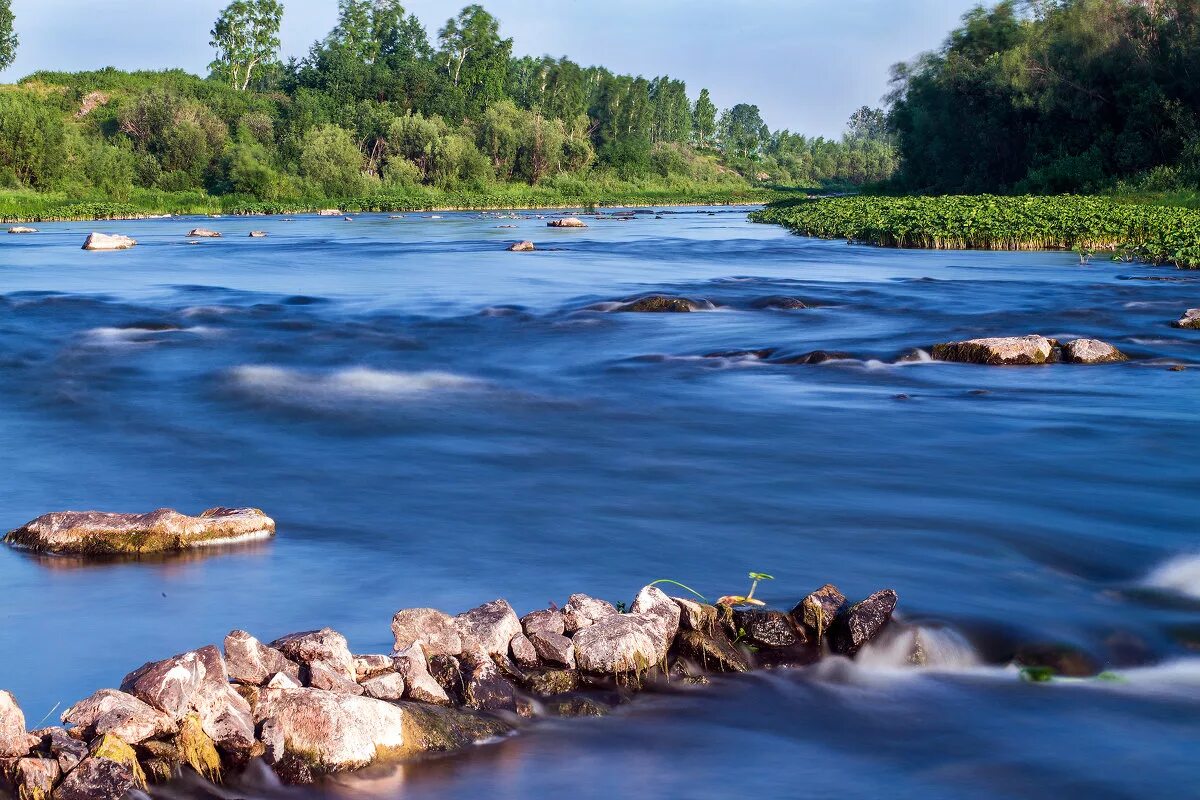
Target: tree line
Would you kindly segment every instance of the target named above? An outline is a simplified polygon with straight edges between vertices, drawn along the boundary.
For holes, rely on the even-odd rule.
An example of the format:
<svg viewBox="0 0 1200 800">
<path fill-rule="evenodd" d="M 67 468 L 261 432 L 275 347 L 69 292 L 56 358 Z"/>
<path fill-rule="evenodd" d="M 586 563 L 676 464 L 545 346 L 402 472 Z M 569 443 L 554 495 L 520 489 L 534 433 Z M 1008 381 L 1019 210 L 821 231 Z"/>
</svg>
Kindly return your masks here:
<svg viewBox="0 0 1200 800">
<path fill-rule="evenodd" d="M 650 79 L 580 65 L 567 58 L 514 56 L 512 39 L 503 37 L 499 21 L 479 5 L 469 5 L 430 36 L 417 18 L 395 0 L 339 0 L 337 24 L 302 57 L 281 62 L 279 32 L 285 9 L 281 0 L 234 0 L 221 12 L 209 35 L 215 57 L 204 79 L 179 70 L 128 73 L 110 69 L 80 73 L 37 72 L 20 81 L 17 91 L 0 91 L 0 187 L 42 190 L 89 186 L 117 199 L 137 188 L 243 195 L 260 199 L 359 196 L 417 185 L 468 189 L 509 182 L 539 185 L 561 181 L 613 181 L 708 185 L 763 183 L 813 186 L 825 181 L 860 183 L 887 179 L 895 169 L 895 152 L 887 130 L 852 124 L 842 140 L 812 139 L 785 131 L 771 133 L 754 104 L 740 103 L 720 112 L 705 88 L 692 99 L 684 82 L 666 75 Z M 8 0 L 0 0 L 0 69 L 11 63 L 17 46 Z"/>
</svg>

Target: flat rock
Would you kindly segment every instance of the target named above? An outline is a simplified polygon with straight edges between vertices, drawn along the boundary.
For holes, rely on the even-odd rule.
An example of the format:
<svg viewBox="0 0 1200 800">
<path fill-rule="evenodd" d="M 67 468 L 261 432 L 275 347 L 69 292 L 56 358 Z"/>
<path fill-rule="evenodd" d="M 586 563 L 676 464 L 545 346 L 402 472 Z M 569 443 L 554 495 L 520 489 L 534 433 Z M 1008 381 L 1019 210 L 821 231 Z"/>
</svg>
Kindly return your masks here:
<svg viewBox="0 0 1200 800">
<path fill-rule="evenodd" d="M 898 600 L 896 592 L 889 588 L 875 593 L 844 611 L 838 616 L 830 630 L 829 640 L 832 648 L 835 653 L 852 657 L 864 646 L 878 635 L 890 621 Z"/>
<path fill-rule="evenodd" d="M 397 701 L 403 698 L 405 690 L 405 684 L 403 679 L 397 672 L 388 672 L 367 679 L 362 682 L 362 689 L 367 697 L 387 701 Z"/>
<path fill-rule="evenodd" d="M 530 241 L 521 241 L 511 245 L 506 249 L 510 252 L 532 252 L 536 250 L 534 243 Z"/>
<path fill-rule="evenodd" d="M 82 249 L 88 251 L 116 251 L 129 249 L 137 245 L 137 240 L 123 235 L 110 235 L 97 232 L 93 232 L 87 238 Z"/>
<path fill-rule="evenodd" d="M 289 756 L 300 759 L 315 775 L 362 768 L 378 761 L 405 755 L 405 713 L 396 705 L 371 698 L 339 694 L 315 688 L 280 690 L 260 705 L 257 715 L 262 722 L 262 735 L 268 763 L 279 763 Z"/>
<path fill-rule="evenodd" d="M 989 365 L 1036 365 L 1048 363 L 1054 350 L 1054 342 L 1037 334 L 1018 337 L 984 338 L 934 345 L 931 353 L 934 360 Z"/>
<path fill-rule="evenodd" d="M 1100 364 L 1128 361 L 1128 356 L 1112 345 L 1097 339 L 1076 339 L 1062 345 L 1063 360 L 1068 363 L 1079 364 Z"/>
<path fill-rule="evenodd" d="M 571 595 L 562 611 L 564 626 L 564 634 L 571 635 L 594 624 L 604 618 L 618 614 L 617 609 L 609 602 L 589 596 L 585 594 L 578 593 Z"/>
<path fill-rule="evenodd" d="M 521 618 L 522 628 L 527 635 L 535 631 L 552 633 L 561 635 L 565 633 L 566 622 L 562 611 L 555 609 L 545 609 L 532 612 Z"/>
<path fill-rule="evenodd" d="M 455 620 L 465 648 L 476 648 L 491 656 L 507 657 L 511 640 L 523 632 L 520 620 L 509 603 L 502 599 L 487 603 L 457 616 Z"/>
<path fill-rule="evenodd" d="M 688 659 L 707 672 L 742 672 L 750 670 L 750 666 L 742 652 L 719 630 L 708 633 L 695 629 L 685 629 L 680 632 L 675 641 L 675 651 L 679 656 Z"/>
<path fill-rule="evenodd" d="M 221 238 L 221 233 L 205 228 L 194 228 L 187 235 L 188 237 L 203 238 Z"/>
<path fill-rule="evenodd" d="M 660 295 L 653 295 L 638 299 L 620 306 L 615 310 L 619 312 L 664 313 L 684 313 L 696 311 L 698 307 L 694 302 L 685 298 Z"/>
<path fill-rule="evenodd" d="M 183 550 L 211 545 L 267 538 L 275 534 L 275 522 L 257 509 L 212 508 L 194 518 L 170 509 L 162 509 L 146 514 L 127 514 L 100 512 L 56 512 L 44 515 L 7 534 L 5 542 L 15 547 L 41 552 L 88 555 L 140 554 Z"/>
<path fill-rule="evenodd" d="M 236 630 L 228 634 L 224 640 L 225 662 L 230 679 L 238 683 L 258 686 L 262 686 L 276 673 L 284 673 L 299 681 L 299 666 L 287 658 L 281 651 L 263 644 L 253 636 L 245 631 Z"/>
<path fill-rule="evenodd" d="M 67 709 L 61 716 L 62 721 L 73 726 L 87 741 L 97 736 L 111 733 L 129 744 L 139 744 L 148 739 L 172 735 L 178 730 L 178 725 L 172 717 L 128 693 L 106 689 L 97 692 Z"/>
<path fill-rule="evenodd" d="M 1175 327 L 1185 329 L 1200 329 L 1200 308 L 1188 309 L 1179 320 L 1172 324 Z"/>
<path fill-rule="evenodd" d="M 396 652 L 403 650 L 415 643 L 420 643 L 427 657 L 438 655 L 460 655 L 463 649 L 462 638 L 454 617 L 436 609 L 426 608 L 403 609 L 395 614 L 391 626 L 394 638 L 394 648 Z"/>
<path fill-rule="evenodd" d="M 547 223 L 548 227 L 559 228 L 585 228 L 588 226 L 581 220 L 574 217 L 567 217 L 561 219 L 553 220 Z"/>
<path fill-rule="evenodd" d="M 31 747 L 37 744 L 37 739 L 27 733 L 25 718 L 13 695 L 6 691 L 0 690 L 0 757 L 18 757 L 25 756 L 29 751 Z"/>
<path fill-rule="evenodd" d="M 573 670 L 577 664 L 571 639 L 561 634 L 556 634 L 549 631 L 535 630 L 528 638 L 541 661 L 550 666 Z"/>
<path fill-rule="evenodd" d="M 353 681 L 355 675 L 354 666 L 354 658 L 349 649 L 347 641 L 343 635 L 328 627 L 320 630 L 290 634 L 271 643 L 271 647 L 280 651 L 289 659 L 302 665 L 311 665 L 318 662 L 335 671 L 344 678 Z"/>
<path fill-rule="evenodd" d="M 8 233 L 16 235 L 38 233 L 38 229 L 25 226 L 16 226 L 8 229 Z"/>
<path fill-rule="evenodd" d="M 793 619 L 803 625 L 814 640 L 820 640 L 829 629 L 846 602 L 845 596 L 833 584 L 826 584 L 803 599 L 791 612 Z"/>
</svg>

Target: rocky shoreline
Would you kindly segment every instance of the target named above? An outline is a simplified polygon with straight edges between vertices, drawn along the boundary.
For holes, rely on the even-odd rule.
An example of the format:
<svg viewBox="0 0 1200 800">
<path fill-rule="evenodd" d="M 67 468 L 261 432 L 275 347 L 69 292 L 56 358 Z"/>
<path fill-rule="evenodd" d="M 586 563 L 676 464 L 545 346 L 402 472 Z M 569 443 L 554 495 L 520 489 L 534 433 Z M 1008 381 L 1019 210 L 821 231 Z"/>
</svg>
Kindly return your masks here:
<svg viewBox="0 0 1200 800">
<path fill-rule="evenodd" d="M 888 627 L 897 603 L 896 592 L 884 589 L 853 605 L 829 584 L 803 598 L 790 612 L 732 605 L 746 598 L 726 598 L 718 605 L 669 596 L 654 585 L 643 588 L 627 609 L 578 593 L 560 608 L 553 606 L 520 617 L 505 600 L 496 600 L 455 616 L 430 608 L 402 609 L 392 618 L 393 653 L 354 655 L 343 635 L 329 628 L 284 636 L 266 645 L 245 631 L 231 631 L 220 650 L 214 644 L 145 665 L 126 675 L 118 690 L 104 689 L 70 706 L 61 716 L 64 726 L 27 731 L 24 716 L 12 695 L 0 690 L 0 788 L 23 800 L 94 800 L 120 797 L 193 771 L 213 782 L 235 775 L 260 758 L 287 784 L 312 784 L 325 776 L 438 752 L 450 752 L 513 733 L 522 721 L 542 717 L 600 716 L 644 691 L 707 683 L 713 674 L 809 665 L 827 657 L 853 658 Z"/>
</svg>

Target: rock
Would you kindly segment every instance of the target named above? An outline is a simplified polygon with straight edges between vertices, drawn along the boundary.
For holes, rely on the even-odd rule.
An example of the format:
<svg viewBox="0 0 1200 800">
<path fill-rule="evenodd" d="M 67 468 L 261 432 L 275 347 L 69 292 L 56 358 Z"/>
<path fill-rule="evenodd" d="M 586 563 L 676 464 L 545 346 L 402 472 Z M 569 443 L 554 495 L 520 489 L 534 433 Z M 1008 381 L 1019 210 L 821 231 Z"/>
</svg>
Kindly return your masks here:
<svg viewBox="0 0 1200 800">
<path fill-rule="evenodd" d="M 1175 327 L 1185 329 L 1200 329 L 1200 308 L 1188 309 L 1179 320 L 1172 324 Z"/>
<path fill-rule="evenodd" d="M 324 209 L 319 211 L 318 210 L 318 215 L 324 217 L 343 216 L 343 211 L 336 209 Z"/>
<path fill-rule="evenodd" d="M 139 744 L 148 739 L 172 735 L 179 729 L 175 719 L 130 694 L 108 689 L 97 692 L 66 710 L 61 717 L 63 722 L 73 726 L 85 740 L 90 740 L 96 736 L 110 733 L 131 744 Z"/>
<path fill-rule="evenodd" d="M 898 599 L 895 591 L 888 589 L 874 593 L 866 599 L 843 611 L 836 619 L 829 632 L 829 639 L 833 652 L 852 657 L 866 644 L 878 635 L 890 621 Z"/>
<path fill-rule="evenodd" d="M 632 613 L 606 616 L 577 632 L 572 640 L 579 669 L 590 673 L 604 674 L 643 673 L 664 661 L 679 626 L 680 608 L 657 588 L 647 587 L 639 594 L 632 607 Z"/>
<path fill-rule="evenodd" d="M 538 654 L 529 638 L 523 634 L 514 637 L 510 644 L 510 648 L 511 654 L 514 660 L 520 667 L 528 669 L 533 669 L 538 667 L 540 663 L 538 658 Z"/>
<path fill-rule="evenodd" d="M 465 655 L 462 664 L 463 690 L 464 705 L 478 711 L 517 711 L 515 686 L 502 675 L 494 663 L 482 653 Z"/>
<path fill-rule="evenodd" d="M 212 508 L 194 518 L 167 508 L 146 514 L 125 514 L 98 512 L 56 512 L 44 515 L 9 533 L 4 541 L 16 547 L 35 551 L 84 555 L 139 554 L 183 550 L 203 546 L 271 537 L 275 532 L 275 522 L 257 509 Z"/>
<path fill-rule="evenodd" d="M 969 340 L 935 345 L 932 349 L 932 359 L 944 361 L 990 365 L 1034 365 L 1048 363 L 1051 359 L 1055 343 L 1044 337 L 1033 334 L 1021 337 L 989 338 Z"/>
<path fill-rule="evenodd" d="M 362 684 L 365 695 L 375 699 L 387 701 L 398 701 L 404 697 L 405 685 L 403 678 L 396 672 L 388 672 L 366 679 Z"/>
<path fill-rule="evenodd" d="M 756 647 L 770 649 L 787 648 L 806 641 L 803 631 L 797 630 L 795 623 L 790 616 L 779 611 L 757 610 L 734 610 L 732 614 L 733 624 L 737 632 L 739 642 L 745 642 Z"/>
<path fill-rule="evenodd" d="M 604 618 L 618 614 L 617 610 L 611 603 L 582 594 L 572 594 L 563 610 L 564 634 L 572 635 Z"/>
<path fill-rule="evenodd" d="M 354 660 L 354 673 L 356 681 L 361 682 L 372 677 L 394 670 L 393 659 L 391 655 L 355 655 Z"/>
<path fill-rule="evenodd" d="M 562 610 L 547 609 L 532 612 L 521 618 L 522 627 L 527 635 L 535 631 L 564 635 L 566 623 Z"/>
<path fill-rule="evenodd" d="M 507 248 L 509 252 L 532 252 L 536 250 L 534 243 L 530 241 L 522 241 L 512 244 Z"/>
<path fill-rule="evenodd" d="M 564 635 L 538 630 L 530 634 L 528 639 L 532 644 L 538 657 L 548 665 L 570 669 L 574 669 L 576 665 L 575 653 L 571 640 Z"/>
<path fill-rule="evenodd" d="M 411 753 L 446 752 L 462 749 L 484 740 L 506 735 L 512 730 L 510 726 L 493 716 L 473 713 L 465 710 L 445 708 L 409 703 L 401 703 L 408 723 L 406 730 L 406 746 Z"/>
<path fill-rule="evenodd" d="M 451 702 L 445 690 L 430 674 L 428 662 L 420 645 L 414 644 L 395 654 L 394 663 L 396 671 L 404 681 L 406 688 L 406 697 L 411 700 L 438 705 L 447 705 Z"/>
<path fill-rule="evenodd" d="M 443 654 L 457 656 L 462 652 L 463 646 L 459 629 L 453 617 L 435 609 L 423 608 L 400 610 L 394 616 L 391 626 L 395 641 L 394 647 L 396 652 L 403 650 L 415 643 L 420 642 L 427 657 Z"/>
<path fill-rule="evenodd" d="M 588 226 L 581 220 L 574 217 L 560 218 L 562 219 L 553 220 L 547 223 L 548 227 L 559 228 L 585 228 Z"/>
<path fill-rule="evenodd" d="M 523 680 L 523 685 L 526 690 L 538 696 L 555 696 L 579 690 L 582 685 L 582 678 L 577 670 L 548 670 L 547 671 L 528 673 Z"/>
<path fill-rule="evenodd" d="M 302 685 L 297 678 L 293 678 L 290 674 L 284 673 L 275 673 L 264 686 L 268 689 L 285 689 L 302 688 Z"/>
<path fill-rule="evenodd" d="M 22 758 L 16 762 L 11 778 L 18 800 L 49 800 L 52 791 L 62 774 L 61 768 L 56 760 L 41 758 Z"/>
<path fill-rule="evenodd" d="M 338 668 L 319 661 L 315 661 L 307 667 L 307 679 L 306 684 L 311 687 L 331 691 L 339 694 L 364 695 L 364 688 L 354 681 L 346 677 Z"/>
<path fill-rule="evenodd" d="M 455 619 L 464 647 L 477 647 L 490 656 L 507 657 L 510 643 L 515 636 L 522 634 L 522 627 L 520 621 L 512 607 L 504 600 L 496 600 L 458 615 Z"/>
<path fill-rule="evenodd" d="M 268 763 L 279 763 L 289 756 L 296 757 L 316 775 L 366 767 L 378 761 L 405 755 L 405 712 L 398 706 L 372 698 L 337 694 L 320 689 L 302 688 L 281 691 L 261 704 L 258 715 L 263 722 L 262 733 Z"/>
<path fill-rule="evenodd" d="M 841 351 L 834 351 L 816 350 L 798 355 L 788 356 L 773 359 L 771 363 L 793 365 L 815 365 L 837 360 L 855 360 L 855 355 Z"/>
<path fill-rule="evenodd" d="M 791 612 L 793 619 L 802 624 L 815 641 L 819 641 L 829 629 L 846 602 L 845 596 L 832 584 L 826 584 L 802 600 Z"/>
<path fill-rule="evenodd" d="M 8 230 L 8 234 L 30 234 L 37 233 L 38 229 L 30 227 L 20 226 L 15 226 Z"/>
<path fill-rule="evenodd" d="M 188 237 L 203 238 L 220 238 L 221 234 L 218 232 L 203 228 L 195 228 L 187 234 Z"/>
<path fill-rule="evenodd" d="M 320 630 L 291 634 L 272 642 L 270 646 L 280 651 L 289 659 L 302 665 L 312 666 L 317 661 L 348 680 L 354 680 L 354 660 L 344 636 L 328 627 Z"/>
<path fill-rule="evenodd" d="M 97 739 L 90 748 L 89 755 L 63 779 L 53 794 L 54 800 L 111 800 L 124 797 L 135 788 L 146 789 L 146 778 L 131 747 L 111 733 Z"/>
<path fill-rule="evenodd" d="M 460 706 L 464 703 L 463 698 L 464 682 L 460 660 L 456 656 L 438 655 L 430 658 L 428 662 L 428 670 L 433 679 L 445 692 L 449 699 L 451 705 Z"/>
<path fill-rule="evenodd" d="M 300 675 L 299 666 L 290 660 L 279 650 L 266 646 L 246 631 L 234 630 L 224 639 L 225 662 L 230 679 L 238 683 L 259 686 L 263 686 L 275 673 L 283 673 L 298 681 Z"/>
<path fill-rule="evenodd" d="M 630 607 L 631 614 L 651 617 L 659 621 L 668 648 L 679 629 L 682 611 L 679 605 L 658 588 L 653 586 L 647 586 L 641 590 Z"/>
<path fill-rule="evenodd" d="M 693 302 L 685 298 L 655 295 L 641 298 L 618 307 L 615 311 L 622 312 L 663 313 L 683 313 L 696 311 L 697 307 Z"/>
<path fill-rule="evenodd" d="M 264 231 L 251 231 L 248 236 L 248 238 L 265 238 L 269 235 Z"/>
<path fill-rule="evenodd" d="M 81 741 L 73 737 L 63 728 L 53 728 L 44 733 L 41 747 L 43 751 L 47 752 L 55 758 L 63 774 L 72 771 L 89 753 L 89 748 L 86 742 Z"/>
<path fill-rule="evenodd" d="M 1067 342 L 1062 346 L 1063 360 L 1068 363 L 1081 364 L 1100 364 L 1127 361 L 1128 357 L 1118 349 L 1107 343 L 1096 339 L 1077 339 Z"/>
<path fill-rule="evenodd" d="M 806 304 L 798 298 L 787 296 L 769 296 L 755 300 L 752 304 L 752 307 L 758 309 L 791 310 L 798 310 L 807 308 Z"/>
<path fill-rule="evenodd" d="M 1025 644 L 1017 650 L 1014 661 L 1019 667 L 1048 670 L 1057 676 L 1072 677 L 1091 677 L 1100 673 L 1102 669 L 1100 662 L 1088 653 L 1072 645 L 1054 643 Z"/>
<path fill-rule="evenodd" d="M 679 606 L 681 613 L 680 622 L 681 628 L 705 632 L 713 630 L 717 624 L 718 612 L 714 606 L 684 598 L 675 597 L 671 599 Z"/>
<path fill-rule="evenodd" d="M 36 738 L 26 732 L 26 723 L 23 713 L 12 694 L 6 691 L 0 690 L 0 757 L 23 757 L 39 742 Z"/>
<path fill-rule="evenodd" d="M 212 738 L 206 733 L 198 716 L 193 714 L 186 717 L 181 724 L 179 733 L 175 741 L 175 747 L 180 759 L 207 780 L 215 782 L 221 777 L 221 761 Z"/>
<path fill-rule="evenodd" d="M 555 716 L 571 718 L 586 717 L 602 717 L 607 715 L 610 711 L 609 707 L 591 697 L 579 696 L 573 696 L 558 700 L 546 702 L 547 711 Z"/>
<path fill-rule="evenodd" d="M 675 641 L 675 650 L 681 656 L 694 662 L 705 671 L 718 672 L 742 672 L 750 670 L 750 666 L 742 652 L 721 632 L 717 630 L 710 634 L 697 629 L 686 629 L 681 631 Z"/>
<path fill-rule="evenodd" d="M 88 236 L 82 249 L 88 251 L 113 251 L 129 249 L 137 245 L 137 241 L 129 237 L 121 235 L 111 235 L 95 232 Z"/>
</svg>

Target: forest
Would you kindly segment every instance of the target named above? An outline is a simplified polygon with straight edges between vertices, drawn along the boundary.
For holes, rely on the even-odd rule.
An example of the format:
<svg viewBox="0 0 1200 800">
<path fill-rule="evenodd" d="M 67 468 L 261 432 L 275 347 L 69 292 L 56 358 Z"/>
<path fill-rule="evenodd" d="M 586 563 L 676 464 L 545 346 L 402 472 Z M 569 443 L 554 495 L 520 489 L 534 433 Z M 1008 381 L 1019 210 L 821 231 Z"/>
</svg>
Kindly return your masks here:
<svg viewBox="0 0 1200 800">
<path fill-rule="evenodd" d="M 882 110 L 863 108 L 849 121 L 844 138 L 832 140 L 769 129 L 756 105 L 744 101 L 720 112 L 705 88 L 692 95 L 683 81 L 665 75 L 649 78 L 580 65 L 566 58 L 515 56 L 498 20 L 479 5 L 466 6 L 432 36 L 397 0 L 339 0 L 337 25 L 302 58 L 281 62 L 279 32 L 285 8 L 280 0 L 233 0 L 210 31 L 214 60 L 204 78 L 179 70 L 128 73 L 111 68 L 82 73 L 38 72 L 0 90 L 0 189 L 8 192 L 9 207 L 0 199 L 0 214 L 43 207 L 38 198 L 84 199 L 176 210 L 201 208 L 214 197 L 227 207 L 292 208 L 355 197 L 360 208 L 448 203 L 474 205 L 626 198 L 711 200 L 763 198 L 769 187 L 853 186 L 889 179 L 898 163 Z M 20 41 L 8 0 L 0 0 L 0 69 L 11 63 Z"/>
</svg>

